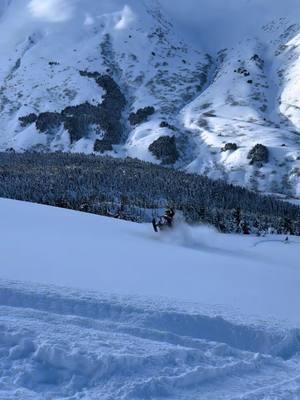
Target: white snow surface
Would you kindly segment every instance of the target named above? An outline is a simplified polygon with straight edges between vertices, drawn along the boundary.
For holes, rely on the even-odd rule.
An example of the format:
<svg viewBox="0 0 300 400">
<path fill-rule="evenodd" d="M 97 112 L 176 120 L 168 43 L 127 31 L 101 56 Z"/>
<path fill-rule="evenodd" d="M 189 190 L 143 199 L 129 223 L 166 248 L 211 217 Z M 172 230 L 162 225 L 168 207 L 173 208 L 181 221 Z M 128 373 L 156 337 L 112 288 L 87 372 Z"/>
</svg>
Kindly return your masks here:
<svg viewBox="0 0 300 400">
<path fill-rule="evenodd" d="M 220 234 L 207 227 L 189 227 L 183 224 L 177 226 L 174 232 L 163 235 L 153 233 L 151 225 L 142 225 L 49 207 L 1 199 L 0 204 L 1 231 L 0 250 L 0 399 L 52 399 L 89 399 L 168 399 L 255 400 L 295 400 L 300 398 L 300 332 L 299 299 L 300 270 L 297 258 L 300 242 L 299 238 L 290 237 L 287 245 L 278 235 L 262 238 Z"/>
<path fill-rule="evenodd" d="M 299 94 L 300 8 L 297 1 L 221 0 L 188 1 L 150 0 L 1 0 L 0 7 L 0 150 L 12 148 L 20 152 L 32 148 L 90 153 L 101 132 L 87 133 L 87 137 L 71 145 L 68 132 L 63 129 L 49 136 L 38 132 L 34 125 L 25 128 L 20 126 L 19 118 L 33 112 L 37 114 L 48 111 L 60 112 L 66 107 L 89 102 L 95 105 L 101 103 L 103 91 L 92 79 L 79 75 L 81 70 L 110 74 L 119 85 L 127 100 L 126 120 L 129 112 L 145 106 L 154 106 L 157 112 L 146 122 L 134 128 L 125 124 L 122 143 L 114 148 L 114 155 L 122 157 L 127 155 L 154 162 L 159 162 L 148 150 L 149 145 L 160 136 L 175 135 L 178 143 L 180 158 L 175 167 L 221 179 L 259 191 L 285 194 L 291 197 L 300 197 L 300 160 L 299 139 L 300 131 Z M 249 165 L 248 152 L 258 143 L 267 146 L 270 153 L 269 162 L 261 166 Z M 220 151 L 226 143 L 235 143 L 239 148 L 235 151 Z M 176 130 L 159 127 L 161 120 L 167 120 Z"/>
</svg>

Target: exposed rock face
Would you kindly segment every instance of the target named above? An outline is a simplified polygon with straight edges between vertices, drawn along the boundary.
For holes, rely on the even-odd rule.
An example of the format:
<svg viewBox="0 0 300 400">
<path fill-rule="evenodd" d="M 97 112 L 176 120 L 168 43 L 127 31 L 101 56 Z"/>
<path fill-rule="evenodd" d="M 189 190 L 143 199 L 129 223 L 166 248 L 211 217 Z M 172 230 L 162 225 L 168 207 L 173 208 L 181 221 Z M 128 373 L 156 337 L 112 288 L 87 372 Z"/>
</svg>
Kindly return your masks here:
<svg viewBox="0 0 300 400">
<path fill-rule="evenodd" d="M 250 151 L 248 154 L 247 158 L 251 160 L 250 163 L 252 165 L 256 165 L 261 166 L 269 161 L 269 151 L 267 147 L 261 144 L 256 144 Z"/>
<path fill-rule="evenodd" d="M 246 77 L 250 76 L 250 73 L 246 68 L 240 67 L 236 70 L 234 70 L 234 72 L 242 75 Z"/>
<path fill-rule="evenodd" d="M 171 130 L 176 131 L 176 128 L 172 125 L 170 124 L 166 121 L 161 121 L 160 126 L 159 124 L 160 128 L 167 128 Z"/>
<path fill-rule="evenodd" d="M 178 160 L 179 156 L 179 154 L 177 148 L 175 136 L 162 136 L 155 140 L 149 147 L 149 149 L 156 158 L 162 161 L 162 164 L 173 164 Z"/>
<path fill-rule="evenodd" d="M 262 70 L 264 66 L 265 62 L 264 61 L 259 55 L 256 54 L 255 53 L 251 59 L 251 61 L 254 61 L 258 68 L 260 68 Z"/>
<path fill-rule="evenodd" d="M 94 145 L 98 148 L 112 149 L 112 144 L 119 144 L 122 134 L 122 125 L 121 123 L 122 113 L 126 105 L 126 100 L 119 87 L 113 79 L 107 75 L 102 75 L 96 72 L 92 73 L 80 70 L 80 74 L 96 80 L 97 84 L 103 88 L 106 92 L 103 99 L 102 103 L 98 105 L 93 105 L 87 102 L 76 106 L 66 107 L 61 113 L 53 112 L 46 112 L 38 115 L 34 114 L 30 114 L 19 118 L 20 122 L 23 127 L 35 122 L 37 130 L 44 133 L 51 134 L 63 124 L 64 128 L 69 132 L 71 141 L 73 143 L 88 135 L 92 127 L 104 133 L 103 144 L 101 147 L 99 143 Z"/>
<path fill-rule="evenodd" d="M 137 125 L 147 121 L 148 117 L 154 114 L 155 112 L 155 108 L 152 106 L 148 106 L 137 110 L 136 112 L 132 112 L 129 116 L 129 121 L 131 125 Z"/>
<path fill-rule="evenodd" d="M 224 152 L 229 151 L 235 151 L 239 148 L 238 147 L 236 143 L 226 143 L 224 147 L 220 150 Z"/>
</svg>

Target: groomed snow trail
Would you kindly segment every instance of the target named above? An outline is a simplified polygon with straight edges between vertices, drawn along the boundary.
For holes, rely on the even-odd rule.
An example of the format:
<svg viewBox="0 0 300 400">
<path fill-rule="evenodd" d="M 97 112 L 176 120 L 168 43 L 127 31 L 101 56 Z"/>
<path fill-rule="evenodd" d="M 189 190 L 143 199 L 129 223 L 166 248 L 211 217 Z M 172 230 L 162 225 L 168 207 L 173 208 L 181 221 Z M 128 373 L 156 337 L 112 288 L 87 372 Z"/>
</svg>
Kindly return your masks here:
<svg viewBox="0 0 300 400">
<path fill-rule="evenodd" d="M 195 306 L 169 304 L 165 301 L 148 301 L 137 298 L 106 295 L 36 285 L 32 286 L 18 283 L 0 282 L 0 400 L 19 399 L 89 399 L 157 399 L 164 398 L 192 400 L 201 398 L 214 400 L 235 399 L 259 400 L 272 399 L 300 399 L 300 369 L 299 365 L 300 334 L 298 330 L 282 330 L 261 325 L 245 325 L 213 315 L 205 314 Z"/>
</svg>

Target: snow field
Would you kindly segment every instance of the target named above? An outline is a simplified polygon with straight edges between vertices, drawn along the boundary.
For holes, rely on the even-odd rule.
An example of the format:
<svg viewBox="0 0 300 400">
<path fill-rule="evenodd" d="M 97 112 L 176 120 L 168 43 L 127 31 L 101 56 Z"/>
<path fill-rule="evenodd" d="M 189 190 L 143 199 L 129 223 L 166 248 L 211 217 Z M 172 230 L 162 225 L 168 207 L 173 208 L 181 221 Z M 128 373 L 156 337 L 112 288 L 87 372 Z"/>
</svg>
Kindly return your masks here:
<svg viewBox="0 0 300 400">
<path fill-rule="evenodd" d="M 194 400 L 200 398 L 206 400 L 276 400 L 297 400 L 300 395 L 299 352 L 300 348 L 299 293 L 299 268 L 297 262 L 299 239 L 291 237 L 288 244 L 284 244 L 283 238 L 270 236 L 265 238 L 222 235 L 207 227 L 189 227 L 181 223 L 171 233 L 158 235 L 152 232 L 150 224 L 141 225 L 65 210 L 8 200 L 0 200 L 1 229 L 0 234 L 0 400 L 28 399 L 37 400 L 117 399 L 126 400 L 171 398 L 178 400 Z"/>
</svg>

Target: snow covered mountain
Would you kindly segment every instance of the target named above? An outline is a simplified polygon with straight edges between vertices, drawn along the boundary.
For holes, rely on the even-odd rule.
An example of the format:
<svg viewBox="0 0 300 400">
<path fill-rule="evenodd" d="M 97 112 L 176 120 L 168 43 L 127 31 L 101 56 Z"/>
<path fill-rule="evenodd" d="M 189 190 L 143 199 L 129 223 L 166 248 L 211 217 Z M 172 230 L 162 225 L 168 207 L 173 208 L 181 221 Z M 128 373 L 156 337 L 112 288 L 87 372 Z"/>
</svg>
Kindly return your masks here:
<svg viewBox="0 0 300 400">
<path fill-rule="evenodd" d="M 287 244 L 280 235 L 261 238 L 252 236 L 222 235 L 209 228 L 180 226 L 168 235 L 156 235 L 149 224 L 138 224 L 55 208 L 0 199 L 1 230 L 0 235 L 0 398 L 4 400 L 29 399 L 140 400 L 144 399 L 207 400 L 243 399 L 248 400 L 297 400 L 300 395 L 300 337 L 299 294 L 300 274 L 298 264 L 300 239 L 292 236 Z"/>
<path fill-rule="evenodd" d="M 194 3 L 194 12 L 202 15 L 203 28 L 199 36 L 191 38 L 189 29 L 176 18 L 168 0 L 107 0 L 103 1 L 87 0 L 2 0 L 0 6 L 0 149 L 62 151 L 107 153 L 122 157 L 129 156 L 162 163 L 246 186 L 256 190 L 300 196 L 300 121 L 299 78 L 300 26 L 297 22 L 300 12 L 294 0 L 285 1 L 285 9 L 272 3 L 270 9 L 264 7 L 265 15 L 255 0 L 239 2 L 239 8 L 233 13 L 231 9 L 233 2 L 228 3 L 228 15 L 224 16 L 224 7 L 215 7 L 213 14 L 208 6 L 212 2 Z M 230 26 L 235 35 L 225 34 Z M 252 14 L 246 12 L 251 5 Z M 214 0 L 214 5 L 223 3 Z M 249 18 L 256 22 L 248 23 Z"/>
</svg>

